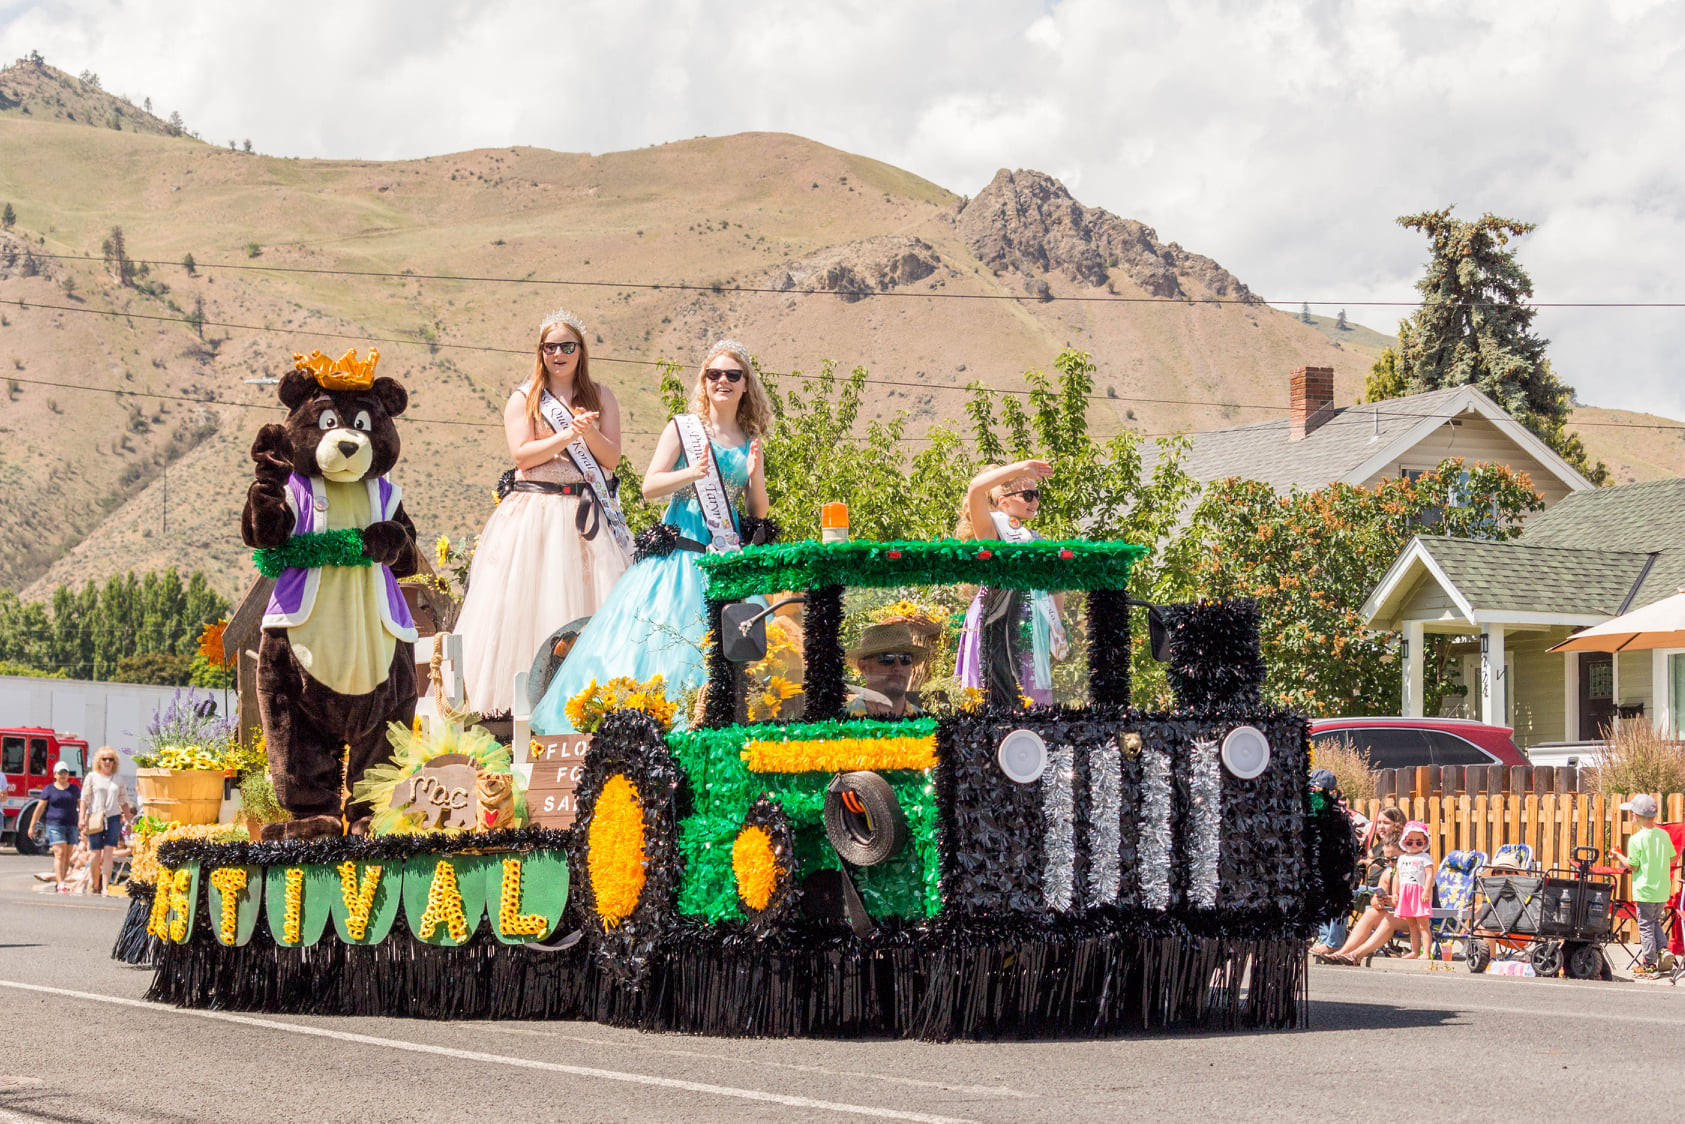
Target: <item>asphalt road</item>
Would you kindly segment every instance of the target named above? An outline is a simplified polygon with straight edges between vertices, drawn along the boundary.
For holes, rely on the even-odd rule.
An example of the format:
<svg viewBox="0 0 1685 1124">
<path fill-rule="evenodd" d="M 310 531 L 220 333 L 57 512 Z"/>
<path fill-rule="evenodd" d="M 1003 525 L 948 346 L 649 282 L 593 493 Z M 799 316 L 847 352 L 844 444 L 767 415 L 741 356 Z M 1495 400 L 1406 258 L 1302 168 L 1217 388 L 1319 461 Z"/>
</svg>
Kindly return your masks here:
<svg viewBox="0 0 1685 1124">
<path fill-rule="evenodd" d="M 1685 1095 L 1679 1043 L 1685 1028 L 1685 991 L 1657 983 L 1591 983 L 1430 972 L 1313 968 L 1310 1026 L 1302 1031 L 1028 1043 L 946 1044 L 888 1041 L 727 1040 L 642 1034 L 585 1023 L 469 1023 L 242 1015 L 178 1010 L 141 1001 L 150 974 L 108 959 L 124 902 L 34 893 L 31 875 L 40 862 L 0 853 L 0 1001 L 7 1045 L 0 1061 L 0 1124 L 16 1121 L 469 1121 L 486 1124 L 505 1119 L 771 1121 L 806 1119 L 1022 1121 L 1365 1119 L 1371 1109 L 1414 1121 L 1679 1118 Z"/>
</svg>

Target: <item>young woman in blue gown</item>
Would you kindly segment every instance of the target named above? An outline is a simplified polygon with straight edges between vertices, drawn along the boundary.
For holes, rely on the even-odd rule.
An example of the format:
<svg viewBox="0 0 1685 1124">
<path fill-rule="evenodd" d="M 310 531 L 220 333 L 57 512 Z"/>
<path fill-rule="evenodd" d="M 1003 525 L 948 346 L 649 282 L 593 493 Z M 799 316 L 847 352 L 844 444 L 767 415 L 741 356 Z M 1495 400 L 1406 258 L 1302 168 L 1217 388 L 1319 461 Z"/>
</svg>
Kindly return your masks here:
<svg viewBox="0 0 1685 1124">
<path fill-rule="evenodd" d="M 666 536 L 680 545 L 664 555 L 644 557 L 623 574 L 563 661 L 531 717 L 531 729 L 542 735 L 572 731 L 565 705 L 590 684 L 623 676 L 642 682 L 661 674 L 670 701 L 707 680 L 701 641 L 707 630 L 705 580 L 696 561 L 712 539 L 696 489 L 710 470 L 708 465 L 690 463 L 674 419 L 662 431 L 641 488 L 646 499 L 671 498 L 662 523 L 674 529 Z M 771 405 L 742 344 L 726 339 L 713 346 L 699 371 L 690 405 L 706 436 L 730 502 L 734 528 L 741 534 L 743 514 L 764 519 L 768 505 L 760 441 L 771 429 Z M 689 716 L 680 714 L 676 724 L 685 725 Z"/>
</svg>

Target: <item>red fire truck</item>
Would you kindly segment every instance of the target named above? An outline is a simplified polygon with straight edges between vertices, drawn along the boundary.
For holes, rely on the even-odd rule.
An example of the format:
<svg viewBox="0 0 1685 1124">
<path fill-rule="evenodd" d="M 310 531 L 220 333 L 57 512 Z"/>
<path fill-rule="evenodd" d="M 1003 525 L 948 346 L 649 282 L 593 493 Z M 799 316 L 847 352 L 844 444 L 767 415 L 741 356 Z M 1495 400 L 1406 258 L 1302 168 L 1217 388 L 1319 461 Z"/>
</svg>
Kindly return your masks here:
<svg viewBox="0 0 1685 1124">
<path fill-rule="evenodd" d="M 13 844 L 21 854 L 36 854 L 39 849 L 30 839 L 28 831 L 18 831 L 19 824 L 28 825 L 35 816 L 37 802 L 43 787 L 52 783 L 54 770 L 60 760 L 66 761 L 77 778 L 85 776 L 88 744 L 85 739 L 44 728 L 0 728 L 0 778 L 5 784 L 0 790 L 3 823 L 0 827 L 0 845 Z"/>
</svg>

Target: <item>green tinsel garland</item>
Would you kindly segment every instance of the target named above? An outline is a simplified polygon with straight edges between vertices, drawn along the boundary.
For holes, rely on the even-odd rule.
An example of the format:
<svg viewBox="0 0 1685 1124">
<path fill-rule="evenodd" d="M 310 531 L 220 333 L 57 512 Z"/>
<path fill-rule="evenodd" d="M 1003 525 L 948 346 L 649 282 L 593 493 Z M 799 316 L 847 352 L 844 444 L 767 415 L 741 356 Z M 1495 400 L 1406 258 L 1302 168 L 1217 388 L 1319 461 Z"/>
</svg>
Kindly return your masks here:
<svg viewBox="0 0 1685 1124">
<path fill-rule="evenodd" d="M 281 546 L 261 548 L 255 551 L 252 557 L 260 573 L 267 578 L 278 578 L 286 569 L 309 569 L 327 566 L 370 566 L 374 562 L 364 551 L 363 533 L 358 527 L 296 534 Z"/>
<path fill-rule="evenodd" d="M 746 547 L 738 553 L 704 555 L 697 561 L 709 578 L 708 597 L 725 601 L 781 590 L 805 590 L 827 585 L 886 587 L 966 583 L 1018 589 L 1079 590 L 1127 588 L 1133 563 L 1147 553 L 1147 547 L 1126 543 L 1071 540 L 1020 542 L 946 539 L 927 542 L 871 542 L 823 543 L 812 541 Z"/>
<path fill-rule="evenodd" d="M 824 835 L 823 808 L 831 773 L 756 774 L 749 771 L 739 755 L 750 740 L 808 740 L 832 738 L 919 737 L 935 733 L 936 719 L 926 718 L 894 723 L 853 720 L 688 731 L 669 734 L 667 741 L 689 778 L 696 810 L 680 822 L 678 843 L 687 870 L 678 901 L 680 913 L 714 921 L 742 919 L 731 860 L 733 842 L 747 812 L 764 793 L 778 803 L 789 816 L 796 833 L 797 854 L 801 875 L 838 867 L 840 860 Z M 852 872 L 864 903 L 874 917 L 928 918 L 940 912 L 940 862 L 936 836 L 938 822 L 933 781 L 923 770 L 885 771 L 908 820 L 908 843 L 890 862 Z"/>
</svg>

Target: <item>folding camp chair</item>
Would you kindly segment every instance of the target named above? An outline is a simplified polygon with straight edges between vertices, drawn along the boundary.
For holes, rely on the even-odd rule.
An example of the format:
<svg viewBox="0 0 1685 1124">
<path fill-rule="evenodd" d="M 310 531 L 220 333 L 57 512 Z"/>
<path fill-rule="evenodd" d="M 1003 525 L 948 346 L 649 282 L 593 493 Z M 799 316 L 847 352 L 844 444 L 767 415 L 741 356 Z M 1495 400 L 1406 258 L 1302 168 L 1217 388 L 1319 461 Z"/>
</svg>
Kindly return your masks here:
<svg viewBox="0 0 1685 1124">
<path fill-rule="evenodd" d="M 1434 882 L 1435 905 L 1431 914 L 1431 957 L 1440 958 L 1440 945 L 1449 939 L 1468 939 L 1476 872 L 1487 863 L 1486 853 L 1476 850 L 1456 850 L 1448 853 L 1440 863 Z"/>
<path fill-rule="evenodd" d="M 1493 855 L 1490 864 L 1494 867 L 1508 867 L 1531 872 L 1534 868 L 1533 852 L 1530 845 L 1525 843 L 1510 843 L 1502 845 Z"/>
</svg>

